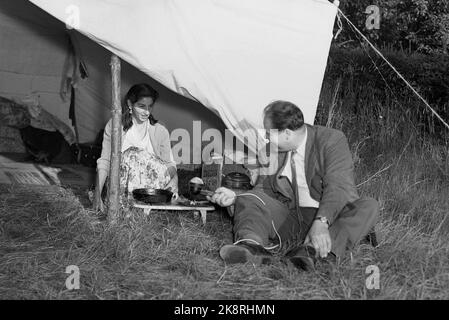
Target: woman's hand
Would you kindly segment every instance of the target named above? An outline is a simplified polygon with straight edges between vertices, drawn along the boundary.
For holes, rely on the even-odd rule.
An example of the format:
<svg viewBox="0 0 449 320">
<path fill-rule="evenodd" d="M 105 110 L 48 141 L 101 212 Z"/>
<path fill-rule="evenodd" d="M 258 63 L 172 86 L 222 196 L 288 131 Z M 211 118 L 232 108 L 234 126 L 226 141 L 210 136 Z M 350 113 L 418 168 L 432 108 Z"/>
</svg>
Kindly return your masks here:
<svg viewBox="0 0 449 320">
<path fill-rule="evenodd" d="M 104 212 L 104 205 L 101 194 L 108 174 L 108 171 L 104 169 L 97 169 L 96 185 L 94 194 L 94 198 L 93 209 L 96 211 Z"/>
<path fill-rule="evenodd" d="M 93 206 L 93 210 L 97 212 L 100 211 L 102 214 L 104 211 L 104 205 L 103 201 L 101 197 L 101 193 L 97 192 L 95 192 L 95 196 Z"/>
<path fill-rule="evenodd" d="M 176 167 L 172 167 L 174 166 L 168 168 L 168 172 L 170 176 L 171 180 L 172 179 L 177 176 L 177 171 Z"/>
<path fill-rule="evenodd" d="M 231 206 L 235 203 L 236 197 L 236 193 L 233 191 L 229 189 L 222 187 L 215 191 L 214 195 L 213 195 L 209 197 L 208 195 L 207 199 L 213 203 L 215 203 L 222 207 L 227 207 Z"/>
</svg>

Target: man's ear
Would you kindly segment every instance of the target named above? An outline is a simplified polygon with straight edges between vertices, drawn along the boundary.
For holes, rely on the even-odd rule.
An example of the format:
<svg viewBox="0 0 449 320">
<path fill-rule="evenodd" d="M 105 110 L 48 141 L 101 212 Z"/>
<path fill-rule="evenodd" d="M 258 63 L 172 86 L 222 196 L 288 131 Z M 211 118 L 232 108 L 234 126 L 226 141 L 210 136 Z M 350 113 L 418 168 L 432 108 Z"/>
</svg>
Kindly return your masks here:
<svg viewBox="0 0 449 320">
<path fill-rule="evenodd" d="M 293 131 L 289 129 L 285 129 L 284 131 L 286 136 L 286 140 L 290 140 L 292 138 L 293 132 Z"/>
</svg>

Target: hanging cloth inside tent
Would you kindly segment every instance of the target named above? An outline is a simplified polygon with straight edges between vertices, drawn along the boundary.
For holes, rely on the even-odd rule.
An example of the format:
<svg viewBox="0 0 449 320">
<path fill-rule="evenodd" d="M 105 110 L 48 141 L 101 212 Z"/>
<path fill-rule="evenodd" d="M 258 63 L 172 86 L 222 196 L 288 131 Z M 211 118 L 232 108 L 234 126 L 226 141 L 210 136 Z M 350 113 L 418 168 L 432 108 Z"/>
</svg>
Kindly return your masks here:
<svg viewBox="0 0 449 320">
<path fill-rule="evenodd" d="M 78 133 L 76 120 L 75 105 L 75 101 L 76 101 L 75 97 L 76 91 L 72 84 L 71 89 L 70 105 L 69 110 L 69 118 L 72 122 L 72 126 L 75 128 L 76 138 L 77 143 L 79 143 L 79 137 Z"/>
<path fill-rule="evenodd" d="M 76 120 L 76 113 L 75 109 L 76 105 L 75 101 L 76 89 L 79 81 L 88 78 L 87 68 L 82 58 L 80 47 L 76 39 L 75 34 L 69 31 L 68 34 L 68 54 L 65 65 L 60 93 L 62 100 L 67 102 L 70 91 L 70 100 L 69 117 L 75 130 L 77 144 L 79 144 L 79 135 Z"/>
</svg>

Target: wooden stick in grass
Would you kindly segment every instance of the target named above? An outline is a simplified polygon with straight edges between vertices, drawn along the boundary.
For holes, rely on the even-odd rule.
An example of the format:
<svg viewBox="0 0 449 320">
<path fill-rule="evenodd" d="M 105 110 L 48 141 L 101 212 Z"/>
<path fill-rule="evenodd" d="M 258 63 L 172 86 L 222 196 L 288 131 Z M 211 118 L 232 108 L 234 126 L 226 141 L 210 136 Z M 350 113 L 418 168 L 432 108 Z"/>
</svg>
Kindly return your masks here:
<svg viewBox="0 0 449 320">
<path fill-rule="evenodd" d="M 109 176 L 108 212 L 108 220 L 110 224 L 115 224 L 118 220 L 120 208 L 119 198 L 120 194 L 119 175 L 121 151 L 121 128 L 122 124 L 121 121 L 122 115 L 120 99 L 121 85 L 121 63 L 119 57 L 115 55 L 112 55 L 111 60 L 112 84 L 112 121 L 111 144 L 111 162 Z"/>
</svg>

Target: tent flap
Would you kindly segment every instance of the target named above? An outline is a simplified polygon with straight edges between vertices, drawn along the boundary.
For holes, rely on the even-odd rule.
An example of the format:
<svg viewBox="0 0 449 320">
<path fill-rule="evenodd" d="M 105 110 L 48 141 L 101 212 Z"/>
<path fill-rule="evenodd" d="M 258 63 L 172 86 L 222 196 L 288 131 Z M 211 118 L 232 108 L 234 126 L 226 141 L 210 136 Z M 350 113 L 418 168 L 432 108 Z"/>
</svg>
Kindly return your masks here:
<svg viewBox="0 0 449 320">
<path fill-rule="evenodd" d="M 238 127 L 240 123 L 258 128 L 262 127 L 262 109 L 273 100 L 289 100 L 300 106 L 308 123 L 313 123 L 329 51 L 337 8 L 326 0 L 303 0 L 299 1 L 285 0 L 132 0 L 128 1 L 84 0 L 29 0 L 63 22 L 79 20 L 79 31 L 175 92 L 195 99 L 208 108 L 218 112 L 228 128 L 233 128 L 236 135 L 241 137 L 243 128 Z M 68 10 L 74 6 L 78 10 Z"/>
</svg>

